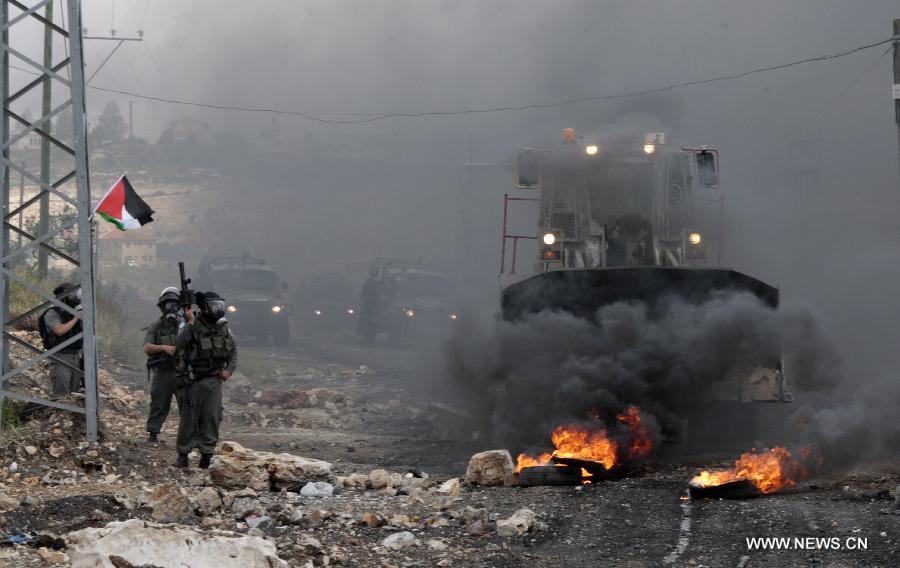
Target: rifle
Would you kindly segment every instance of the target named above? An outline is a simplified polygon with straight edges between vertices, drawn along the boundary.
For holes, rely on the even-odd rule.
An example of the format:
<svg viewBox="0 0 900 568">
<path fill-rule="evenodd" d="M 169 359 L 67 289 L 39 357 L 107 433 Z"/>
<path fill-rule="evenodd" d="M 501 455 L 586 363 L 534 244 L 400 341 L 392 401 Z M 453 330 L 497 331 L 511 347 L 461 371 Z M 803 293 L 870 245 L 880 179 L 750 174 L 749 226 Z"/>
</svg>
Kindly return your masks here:
<svg viewBox="0 0 900 568">
<path fill-rule="evenodd" d="M 185 277 L 185 272 L 184 261 L 178 263 L 180 275 L 180 303 L 182 307 L 191 307 L 196 301 L 194 292 L 190 287 L 192 280 Z"/>
<path fill-rule="evenodd" d="M 185 276 L 185 272 L 184 261 L 178 263 L 180 275 L 180 303 L 183 308 L 190 308 L 195 304 L 196 300 L 194 291 L 190 288 L 191 280 Z M 193 372 L 188 361 L 183 360 L 181 365 L 177 367 L 176 373 L 177 379 L 177 389 L 188 388 L 193 383 Z M 193 414 L 193 410 L 190 398 L 190 389 L 184 393 L 184 399 L 191 414 Z"/>
</svg>

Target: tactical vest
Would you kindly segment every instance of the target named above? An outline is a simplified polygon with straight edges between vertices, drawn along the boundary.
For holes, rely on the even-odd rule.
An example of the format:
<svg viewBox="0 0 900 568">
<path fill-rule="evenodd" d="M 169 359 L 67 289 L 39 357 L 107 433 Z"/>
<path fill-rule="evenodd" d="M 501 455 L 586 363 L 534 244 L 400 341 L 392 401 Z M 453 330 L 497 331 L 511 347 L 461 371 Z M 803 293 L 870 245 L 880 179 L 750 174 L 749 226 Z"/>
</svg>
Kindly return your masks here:
<svg viewBox="0 0 900 568">
<path fill-rule="evenodd" d="M 82 333 L 83 327 L 80 319 L 68 332 L 60 336 L 58 336 L 50 331 L 48 334 L 48 339 L 52 347 L 60 344 L 64 342 L 78 334 Z M 60 351 L 63 353 L 73 353 L 83 348 L 83 343 L 81 338 Z M 65 310 L 54 307 L 50 309 L 55 311 L 60 314 L 61 322 L 65 324 L 72 320 L 75 316 Z"/>
<path fill-rule="evenodd" d="M 154 344 L 159 345 L 175 345 L 175 340 L 179 330 L 177 324 L 171 324 L 164 319 L 166 318 L 162 318 L 155 324 L 154 335 Z M 162 353 L 149 354 L 147 363 L 148 369 L 160 367 L 166 365 L 170 367 L 174 367 L 175 357 Z"/>
<path fill-rule="evenodd" d="M 235 343 L 227 328 L 207 323 L 198 317 L 195 321 L 193 327 L 194 336 L 191 347 L 190 360 L 192 370 L 197 377 L 208 376 L 216 373 L 227 365 L 229 357 L 235 348 Z"/>
</svg>

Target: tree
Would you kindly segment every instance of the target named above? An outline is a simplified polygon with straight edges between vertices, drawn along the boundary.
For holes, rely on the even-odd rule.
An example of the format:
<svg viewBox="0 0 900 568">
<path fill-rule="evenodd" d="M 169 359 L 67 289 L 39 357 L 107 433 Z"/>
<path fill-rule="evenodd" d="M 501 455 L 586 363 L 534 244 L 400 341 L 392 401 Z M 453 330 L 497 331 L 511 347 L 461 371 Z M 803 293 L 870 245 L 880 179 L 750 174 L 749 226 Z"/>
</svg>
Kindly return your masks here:
<svg viewBox="0 0 900 568">
<path fill-rule="evenodd" d="M 120 142 L 127 131 L 127 126 L 119 108 L 115 101 L 110 101 L 105 107 L 101 114 L 98 118 L 97 123 L 91 133 L 92 143 L 101 144 L 112 142 Z"/>
</svg>

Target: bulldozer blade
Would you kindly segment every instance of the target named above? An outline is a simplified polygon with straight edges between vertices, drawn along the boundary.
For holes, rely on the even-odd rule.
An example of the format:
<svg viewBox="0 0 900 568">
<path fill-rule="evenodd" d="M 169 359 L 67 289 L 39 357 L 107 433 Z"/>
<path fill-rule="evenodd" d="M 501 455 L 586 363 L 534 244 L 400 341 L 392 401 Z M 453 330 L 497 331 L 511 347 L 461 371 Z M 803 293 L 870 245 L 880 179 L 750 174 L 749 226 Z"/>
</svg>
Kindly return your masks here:
<svg viewBox="0 0 900 568">
<path fill-rule="evenodd" d="M 545 272 L 510 285 L 503 291 L 502 306 L 504 320 L 515 321 L 528 314 L 548 310 L 560 310 L 569 312 L 578 317 L 591 318 L 599 308 L 619 302 L 643 302 L 653 309 L 660 300 L 675 297 L 687 302 L 699 304 L 708 300 L 716 293 L 724 291 L 743 291 L 751 293 L 766 305 L 775 308 L 779 301 L 779 289 L 737 271 L 726 269 L 651 267 L 598 269 L 575 269 Z"/>
</svg>

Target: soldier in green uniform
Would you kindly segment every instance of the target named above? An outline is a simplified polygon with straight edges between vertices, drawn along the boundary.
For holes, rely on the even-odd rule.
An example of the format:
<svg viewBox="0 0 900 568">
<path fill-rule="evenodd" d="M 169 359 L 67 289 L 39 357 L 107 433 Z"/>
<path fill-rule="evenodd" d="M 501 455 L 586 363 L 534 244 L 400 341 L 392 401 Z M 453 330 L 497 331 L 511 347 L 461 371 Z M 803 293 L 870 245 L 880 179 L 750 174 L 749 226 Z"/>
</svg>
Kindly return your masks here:
<svg viewBox="0 0 900 568">
<path fill-rule="evenodd" d="M 169 413 L 172 399 L 176 392 L 177 382 L 175 363 L 175 339 L 184 322 L 180 315 L 179 290 L 173 287 L 168 287 L 161 292 L 157 303 L 162 315 L 147 328 L 143 346 L 144 353 L 148 356 L 147 366 L 148 374 L 152 373 L 150 395 L 151 399 L 146 428 L 149 434 L 149 443 L 157 445 L 159 432 Z"/>
<path fill-rule="evenodd" d="M 197 446 L 202 456 L 198 467 L 208 468 L 219 437 L 219 427 L 222 417 L 222 383 L 228 380 L 236 368 L 237 358 L 236 344 L 227 324 L 224 299 L 212 291 L 196 294 L 197 304 L 200 308 L 200 314 L 196 316 L 191 308 L 185 308 L 184 313 L 187 323 L 176 338 L 177 355 L 180 363 L 186 367 L 182 373 L 184 387 L 180 388 L 179 408 L 184 399 L 184 411 L 180 411 L 180 417 L 177 446 L 178 454 L 175 467 L 188 467 L 188 454 Z"/>
</svg>

